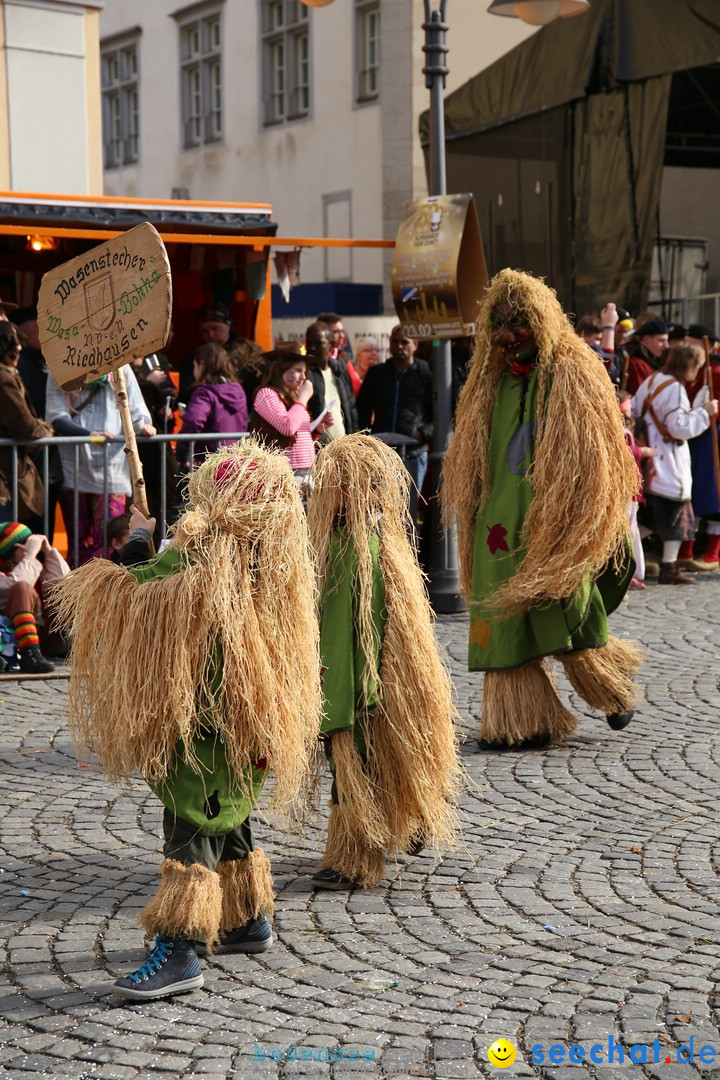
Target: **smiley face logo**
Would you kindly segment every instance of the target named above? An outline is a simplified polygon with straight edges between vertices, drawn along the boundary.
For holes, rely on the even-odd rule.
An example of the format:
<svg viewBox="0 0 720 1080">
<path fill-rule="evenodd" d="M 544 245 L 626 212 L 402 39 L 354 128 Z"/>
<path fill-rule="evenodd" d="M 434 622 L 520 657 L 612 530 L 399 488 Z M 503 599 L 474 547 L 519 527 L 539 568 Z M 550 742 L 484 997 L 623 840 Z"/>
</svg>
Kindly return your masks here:
<svg viewBox="0 0 720 1080">
<path fill-rule="evenodd" d="M 503 1038 L 498 1038 L 488 1049 L 488 1058 L 491 1064 L 499 1068 L 504 1068 L 509 1066 L 515 1061 L 516 1055 L 516 1048 L 512 1043 Z"/>
</svg>

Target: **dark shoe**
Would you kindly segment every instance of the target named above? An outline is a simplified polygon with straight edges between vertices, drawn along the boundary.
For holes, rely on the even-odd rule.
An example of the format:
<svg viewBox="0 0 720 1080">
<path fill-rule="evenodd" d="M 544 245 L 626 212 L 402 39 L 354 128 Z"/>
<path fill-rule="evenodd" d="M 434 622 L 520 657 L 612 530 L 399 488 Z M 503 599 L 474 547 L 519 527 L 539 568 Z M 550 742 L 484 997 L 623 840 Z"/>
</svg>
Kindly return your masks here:
<svg viewBox="0 0 720 1080">
<path fill-rule="evenodd" d="M 517 744 L 513 745 L 508 748 L 513 751 L 544 749 L 551 745 L 551 739 L 549 735 L 543 733 L 539 733 Z"/>
<path fill-rule="evenodd" d="M 634 715 L 634 710 L 629 710 L 623 713 L 618 713 L 608 714 L 606 717 L 608 724 L 612 730 L 619 731 L 627 727 L 631 721 Z"/>
<path fill-rule="evenodd" d="M 150 1000 L 179 994 L 202 986 L 204 981 L 196 951 L 191 941 L 183 938 L 172 938 L 158 934 L 145 962 L 137 971 L 116 981 L 113 986 L 113 992 L 125 998 L 137 1000 Z"/>
<path fill-rule="evenodd" d="M 408 849 L 407 854 L 410 856 L 417 856 L 422 852 L 425 846 L 425 836 L 421 834 L 413 840 Z"/>
<path fill-rule="evenodd" d="M 43 646 L 44 655 L 50 658 L 57 659 L 67 659 L 70 653 L 71 644 L 69 638 L 57 633 L 52 633 L 47 636 L 47 640 Z"/>
<path fill-rule="evenodd" d="M 0 674 L 6 673 L 9 669 L 9 665 L 8 663 L 2 654 L 0 654 Z"/>
<path fill-rule="evenodd" d="M 477 742 L 478 749 L 482 751 L 504 752 L 507 751 L 511 748 L 509 744 L 503 741 L 495 740 L 488 740 L 478 737 Z"/>
<path fill-rule="evenodd" d="M 678 567 L 677 561 L 670 563 L 662 563 L 660 570 L 658 581 L 659 584 L 666 584 L 695 585 L 696 579 L 692 576 L 681 573 Z"/>
<path fill-rule="evenodd" d="M 26 674 L 43 674 L 55 671 L 55 665 L 44 657 L 37 646 L 32 645 L 20 651 L 20 672 Z"/>
<path fill-rule="evenodd" d="M 486 750 L 498 752 L 515 752 L 527 750 L 535 750 L 547 748 L 551 743 L 551 739 L 549 735 L 543 733 L 539 733 L 518 743 L 509 744 L 503 741 L 492 741 L 481 739 L 477 740 L 479 750 Z"/>
<path fill-rule="evenodd" d="M 311 885 L 317 889 L 321 889 L 338 891 L 357 887 L 356 883 L 339 872 L 330 868 L 326 868 L 318 871 L 314 874 L 311 880 Z"/>
<path fill-rule="evenodd" d="M 213 954 L 236 953 L 244 953 L 248 954 L 265 952 L 273 945 L 273 938 L 271 925 L 265 916 L 260 916 L 240 927 L 226 931 L 221 929 L 219 944 L 214 947 Z M 206 954 L 206 947 L 204 942 L 195 941 L 195 949 L 201 955 Z"/>
</svg>

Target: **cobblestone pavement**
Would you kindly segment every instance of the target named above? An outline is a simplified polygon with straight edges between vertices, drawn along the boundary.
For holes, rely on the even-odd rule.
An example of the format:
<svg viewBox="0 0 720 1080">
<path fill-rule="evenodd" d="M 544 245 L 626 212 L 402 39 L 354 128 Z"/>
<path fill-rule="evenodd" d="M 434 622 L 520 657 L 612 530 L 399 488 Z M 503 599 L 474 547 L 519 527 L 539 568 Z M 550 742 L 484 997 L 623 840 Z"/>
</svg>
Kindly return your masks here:
<svg viewBox="0 0 720 1080">
<path fill-rule="evenodd" d="M 94 766 L 75 762 L 63 718 L 64 682 L 0 684 L 1 920 L 4 965 L 0 993 L 0 1075 L 93 1078 L 220 1076 L 245 1078 L 434 1076 L 438 1078 L 485 1076 L 607 1076 L 607 1040 L 659 1048 L 660 1063 L 612 1065 L 615 1075 L 684 1080 L 698 1072 L 697 1050 L 706 1043 L 719 1048 L 717 982 L 719 874 L 717 668 L 720 579 L 688 589 L 651 588 L 634 594 L 612 620 L 615 633 L 640 639 L 648 652 L 641 678 L 648 698 L 627 731 L 613 734 L 600 717 L 583 714 L 577 734 L 564 746 L 541 752 L 502 755 L 478 752 L 473 735 L 481 691 L 480 678 L 465 671 L 466 618 L 445 617 L 438 628 L 451 659 L 467 739 L 462 752 L 472 782 L 462 800 L 463 838 L 459 851 L 439 861 L 426 854 L 391 867 L 382 888 L 348 894 L 312 893 L 308 876 L 319 861 L 325 817 L 300 837 L 286 838 L 269 824 L 258 823 L 258 838 L 271 856 L 278 893 L 275 947 L 263 956 L 210 958 L 203 989 L 168 1002 L 122 1005 L 109 992 L 109 982 L 138 965 L 144 949 L 135 916 L 155 888 L 160 846 L 158 805 L 139 781 L 123 791 L 110 786 Z M 594 1064 L 548 1064 L 548 1047 L 601 1044 Z M 517 1045 L 517 1061 L 504 1072 L 489 1065 L 486 1048 L 500 1036 Z M 295 1055 L 344 1059 L 276 1062 L 271 1052 L 296 1047 Z M 695 1064 L 675 1064 L 677 1047 L 694 1038 Z M 532 1046 L 543 1045 L 546 1064 L 532 1067 Z M 720 1077 L 720 1065 L 702 1064 L 704 1076 Z"/>
</svg>

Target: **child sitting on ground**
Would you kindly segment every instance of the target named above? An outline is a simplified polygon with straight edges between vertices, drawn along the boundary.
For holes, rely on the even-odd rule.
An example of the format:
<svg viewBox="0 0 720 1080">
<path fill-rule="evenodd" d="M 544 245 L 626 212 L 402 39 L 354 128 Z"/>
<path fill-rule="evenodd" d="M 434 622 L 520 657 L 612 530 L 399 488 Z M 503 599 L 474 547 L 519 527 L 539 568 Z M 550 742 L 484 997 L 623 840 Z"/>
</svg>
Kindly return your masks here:
<svg viewBox="0 0 720 1080">
<path fill-rule="evenodd" d="M 0 523 L 0 615 L 6 615 L 12 623 L 18 648 L 20 671 L 24 674 L 46 674 L 55 670 L 55 666 L 40 650 L 40 631 L 50 637 L 51 616 L 48 607 L 47 588 L 69 574 L 70 568 L 60 552 L 51 545 L 46 536 L 32 533 L 27 526 L 18 522 Z M 0 673 L 8 669 L 7 661 L 0 654 Z"/>
</svg>

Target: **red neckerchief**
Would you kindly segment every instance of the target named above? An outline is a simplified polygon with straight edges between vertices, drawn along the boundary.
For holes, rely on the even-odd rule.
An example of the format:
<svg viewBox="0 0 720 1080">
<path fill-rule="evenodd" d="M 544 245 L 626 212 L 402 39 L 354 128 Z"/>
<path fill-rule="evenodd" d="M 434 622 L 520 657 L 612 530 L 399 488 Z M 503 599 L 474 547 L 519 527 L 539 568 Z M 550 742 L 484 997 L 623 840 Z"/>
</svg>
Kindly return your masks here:
<svg viewBox="0 0 720 1080">
<path fill-rule="evenodd" d="M 515 377 L 528 377 L 538 362 L 540 357 L 536 356 L 528 360 L 524 361 L 517 360 L 509 362 L 509 369 L 511 374 Z"/>
</svg>

